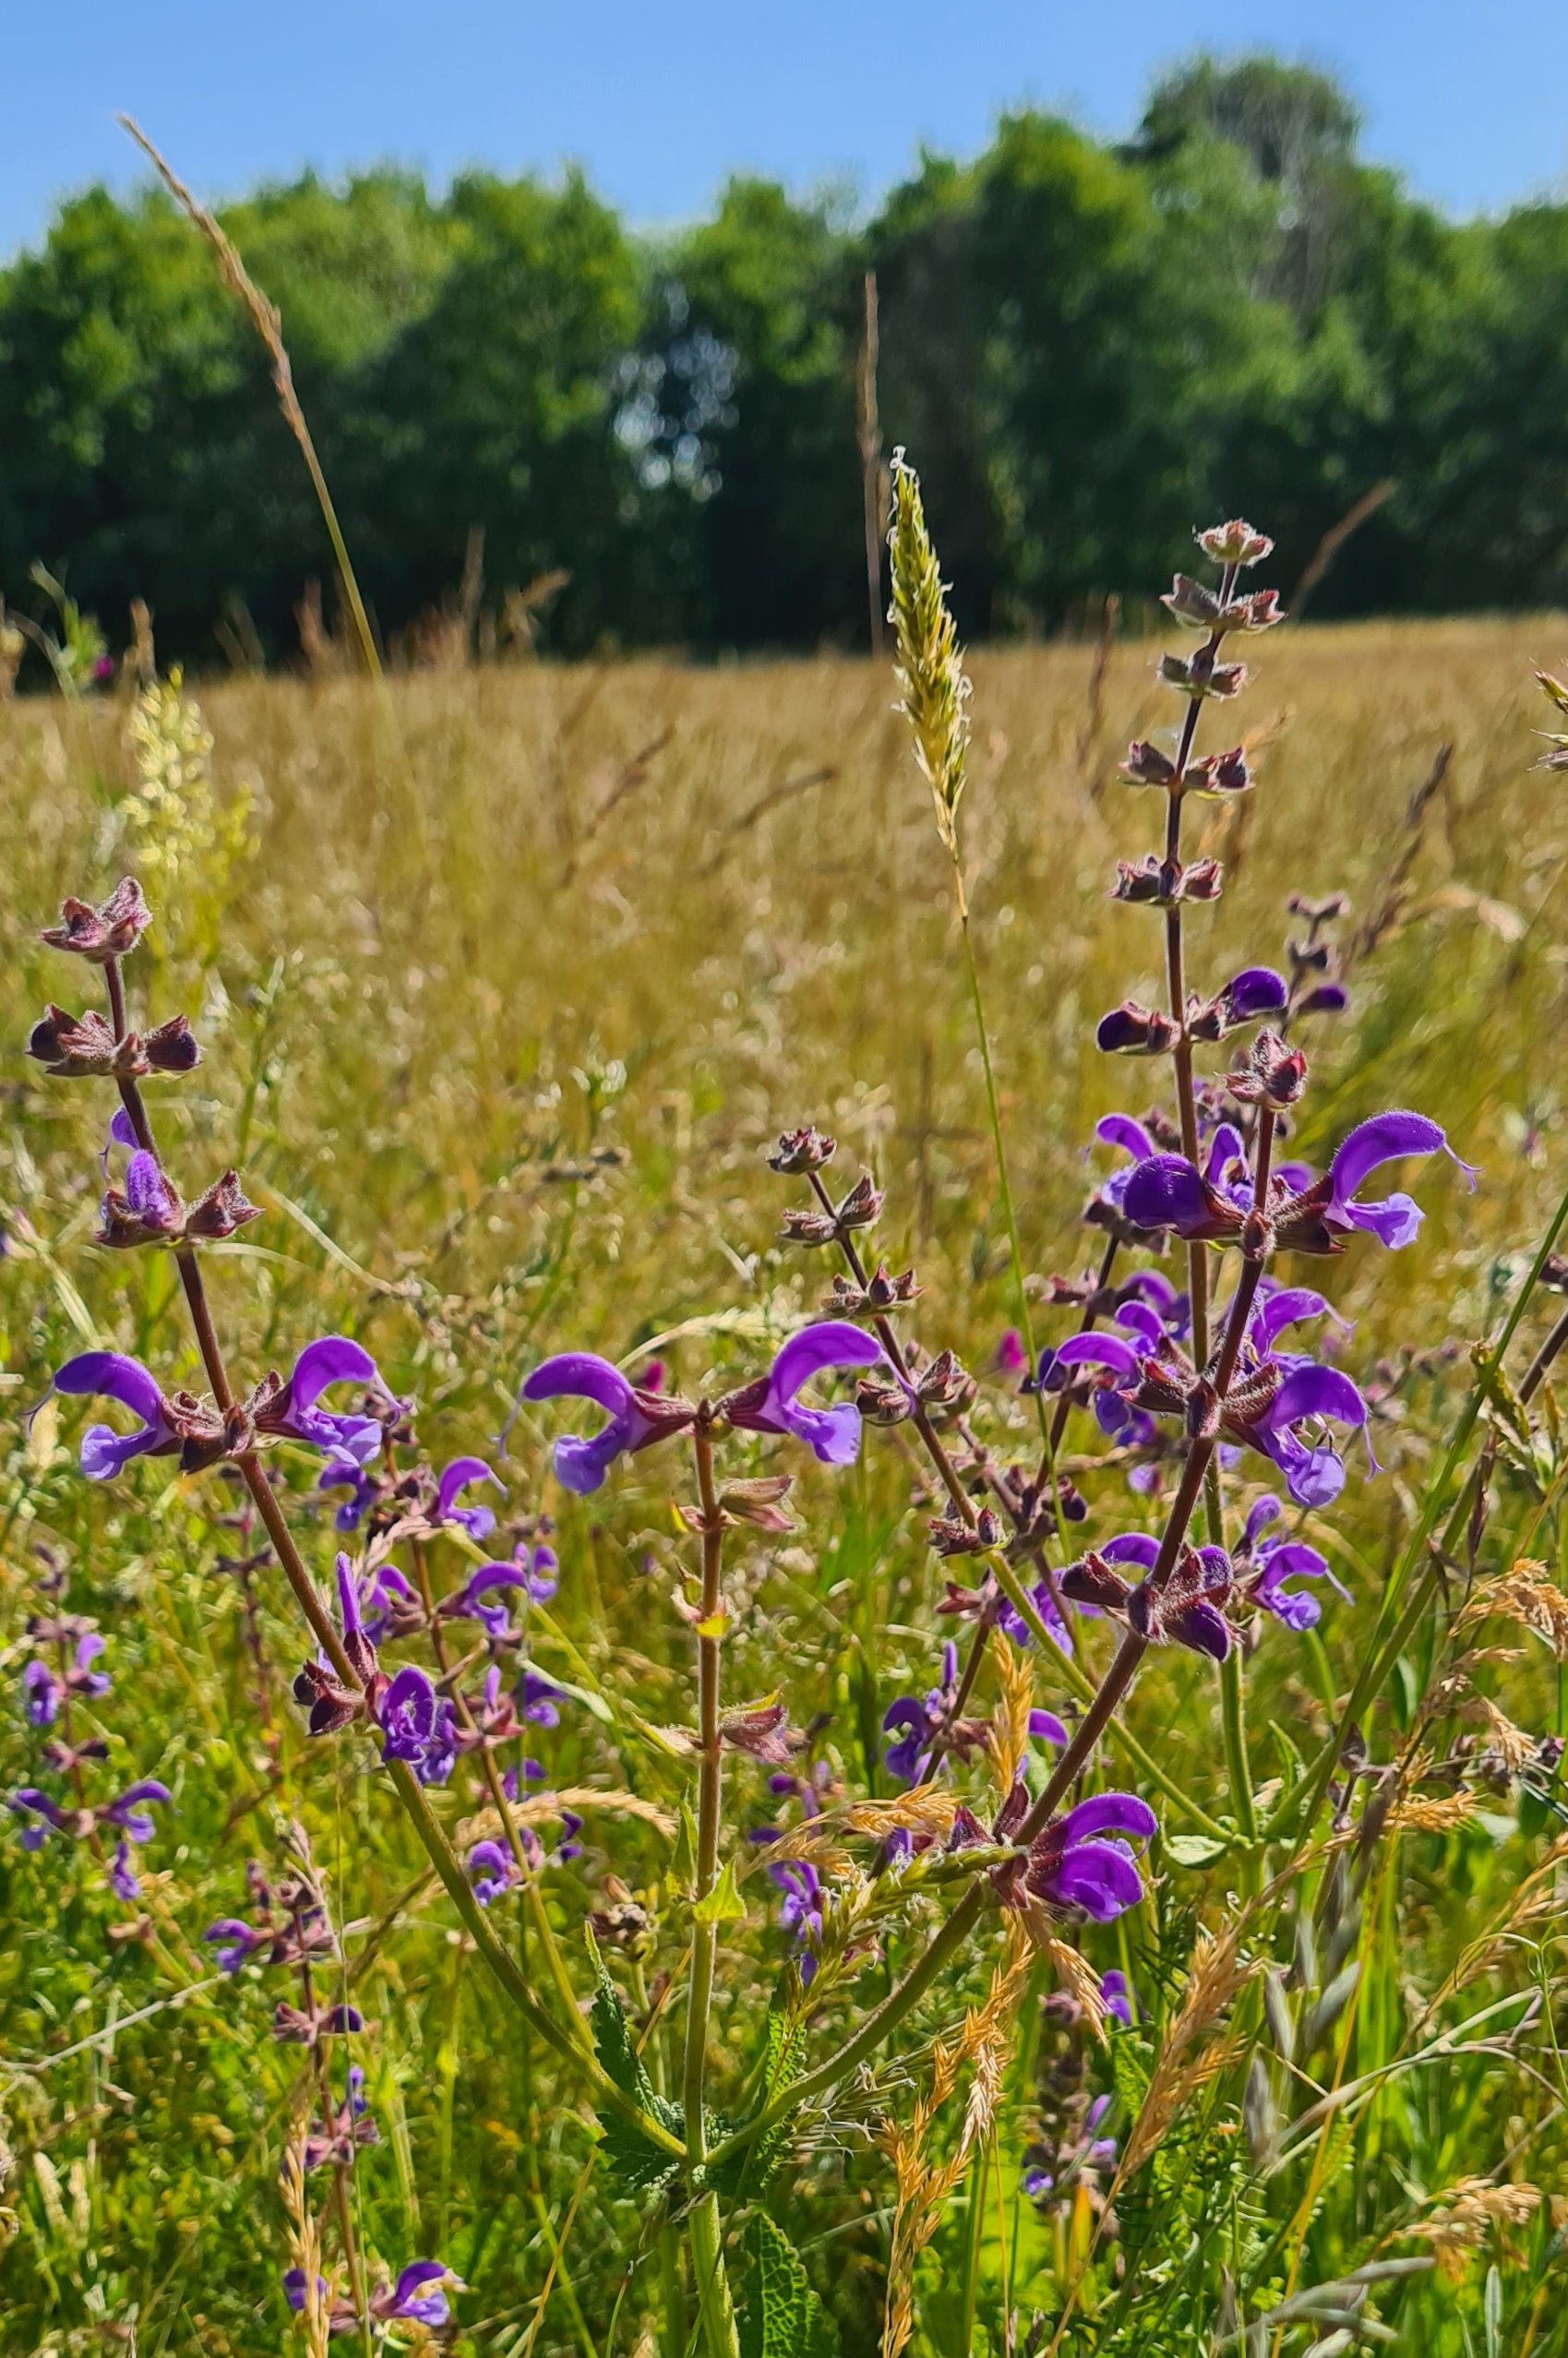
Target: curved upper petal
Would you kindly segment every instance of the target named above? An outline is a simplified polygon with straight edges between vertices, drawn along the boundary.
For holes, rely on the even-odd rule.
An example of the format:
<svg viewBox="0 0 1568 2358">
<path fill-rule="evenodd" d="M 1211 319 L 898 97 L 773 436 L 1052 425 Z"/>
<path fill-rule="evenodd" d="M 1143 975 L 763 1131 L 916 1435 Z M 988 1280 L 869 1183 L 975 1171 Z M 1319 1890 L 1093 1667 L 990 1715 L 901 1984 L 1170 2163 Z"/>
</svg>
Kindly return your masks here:
<svg viewBox="0 0 1568 2358">
<path fill-rule="evenodd" d="M 1238 1128 L 1230 1122 L 1220 1122 L 1216 1128 L 1211 1142 L 1205 1166 L 1205 1174 L 1211 1184 L 1217 1184 L 1224 1171 L 1230 1163 L 1244 1158 L 1245 1151 L 1243 1139 Z"/>
<path fill-rule="evenodd" d="M 1220 995 L 1232 1020 L 1248 1021 L 1265 1013 L 1284 1011 L 1288 1003 L 1288 989 L 1284 977 L 1275 970 L 1259 966 L 1246 968 L 1233 977 Z"/>
<path fill-rule="evenodd" d="M 880 1346 L 875 1337 L 847 1321 L 818 1322 L 800 1330 L 785 1343 L 774 1359 L 768 1382 L 768 1406 L 776 1413 L 795 1398 L 813 1377 L 831 1369 L 870 1366 L 882 1357 Z"/>
<path fill-rule="evenodd" d="M 1072 1335 L 1064 1340 L 1054 1354 L 1053 1366 L 1100 1366 L 1120 1376 L 1135 1379 L 1141 1373 L 1143 1354 L 1119 1336 L 1099 1331 Z"/>
<path fill-rule="evenodd" d="M 1329 1167 L 1334 1187 L 1332 1209 L 1342 1208 L 1356 1193 L 1365 1179 L 1384 1163 L 1412 1155 L 1424 1155 L 1442 1149 L 1446 1143 L 1444 1132 L 1434 1121 L 1410 1111 L 1393 1111 L 1371 1118 L 1351 1131 L 1338 1147 Z"/>
<path fill-rule="evenodd" d="M 521 1396 L 531 1402 L 566 1396 L 587 1398 L 613 1416 L 620 1416 L 634 1406 L 634 1389 L 626 1376 L 609 1361 L 592 1353 L 569 1352 L 547 1359 L 527 1377 L 521 1387 Z"/>
<path fill-rule="evenodd" d="M 1157 1560 L 1160 1543 L 1154 1535 L 1135 1532 L 1120 1535 L 1108 1540 L 1097 1552 L 1108 1562 L 1133 1565 L 1143 1570 L 1151 1570 Z"/>
<path fill-rule="evenodd" d="M 1269 1430 L 1279 1430 L 1307 1418 L 1317 1417 L 1355 1428 L 1365 1426 L 1367 1416 L 1366 1403 L 1355 1382 L 1340 1371 L 1309 1362 L 1297 1363 L 1287 1374 L 1262 1421 Z"/>
<path fill-rule="evenodd" d="M 1279 1334 L 1291 1324 L 1309 1319 L 1329 1314 L 1341 1325 L 1346 1324 L 1323 1296 L 1308 1287 L 1281 1287 L 1266 1296 L 1254 1311 L 1251 1323 L 1252 1340 L 1259 1350 L 1267 1352 Z"/>
<path fill-rule="evenodd" d="M 1139 1796 L 1115 1789 L 1092 1796 L 1066 1813 L 1052 1831 L 1066 1848 L 1104 1833 L 1144 1839 L 1151 1838 L 1157 1829 L 1157 1821 L 1152 1809 Z"/>
<path fill-rule="evenodd" d="M 1068 1742 L 1068 1732 L 1062 1721 L 1053 1714 L 1038 1707 L 1030 1709 L 1028 1717 L 1028 1732 L 1031 1738 L 1050 1742 L 1059 1747 L 1065 1747 Z"/>
<path fill-rule="evenodd" d="M 1140 1160 L 1152 1156 L 1156 1152 L 1155 1142 L 1143 1125 L 1126 1113 L 1113 1112 L 1103 1117 L 1095 1125 L 1094 1135 L 1098 1142 L 1120 1149 Z"/>
<path fill-rule="evenodd" d="M 162 1395 L 157 1382 L 138 1360 L 114 1352 L 89 1352 L 71 1359 L 53 1378 L 56 1391 L 69 1395 L 107 1397 L 114 1399 L 141 1418 L 145 1425 L 154 1426 L 162 1422 Z"/>
<path fill-rule="evenodd" d="M 290 1405 L 294 1411 L 310 1408 L 325 1390 L 341 1382 L 354 1382 L 384 1392 L 386 1388 L 375 1360 L 362 1346 L 344 1336 L 333 1335 L 314 1340 L 301 1352 L 294 1364 L 289 1382 Z"/>
</svg>

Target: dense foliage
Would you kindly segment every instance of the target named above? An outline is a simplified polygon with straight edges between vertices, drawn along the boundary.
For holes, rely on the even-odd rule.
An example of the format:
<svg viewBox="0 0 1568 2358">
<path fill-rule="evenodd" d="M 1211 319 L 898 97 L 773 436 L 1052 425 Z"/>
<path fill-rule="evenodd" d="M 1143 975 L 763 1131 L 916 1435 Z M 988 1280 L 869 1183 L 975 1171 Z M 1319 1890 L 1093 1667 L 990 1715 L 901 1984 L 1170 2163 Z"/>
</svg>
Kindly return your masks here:
<svg viewBox="0 0 1568 2358">
<path fill-rule="evenodd" d="M 1496 222 L 1450 223 L 1357 156 L 1354 113 L 1322 77 L 1263 61 L 1189 66 L 1155 91 L 1133 144 L 1104 147 L 1064 120 L 1017 114 L 973 163 L 928 155 L 868 221 L 752 178 L 730 182 L 712 219 L 661 240 L 636 236 L 585 186 L 465 175 L 440 198 L 395 171 L 265 190 L 221 216 L 258 282 L 281 308 L 298 381 L 381 632 L 389 640 L 456 596 L 474 526 L 484 529 L 483 617 L 504 624 L 507 592 L 568 571 L 545 630 L 567 652 L 618 643 L 752 648 L 861 642 L 866 607 L 856 385 L 867 269 L 880 287 L 881 428 L 923 454 L 960 621 L 968 634 L 1057 628 L 1107 593 L 1141 598 L 1203 513 L 1241 503 L 1277 521 L 1285 586 L 1347 509 L 1388 477 L 1398 488 L 1345 551 L 1320 593 L 1320 612 L 1442 611 L 1555 604 L 1568 597 L 1561 422 L 1568 405 L 1568 205 L 1530 205 Z M 122 206 L 100 188 L 65 206 L 42 247 L 0 272 L 0 596 L 42 614 L 29 569 L 42 560 L 120 637 L 128 599 L 148 598 L 166 652 L 211 663 L 221 648 L 289 652 L 304 583 L 332 571 L 319 521 L 269 386 L 266 360 L 195 236 L 161 195 Z"/>
</svg>

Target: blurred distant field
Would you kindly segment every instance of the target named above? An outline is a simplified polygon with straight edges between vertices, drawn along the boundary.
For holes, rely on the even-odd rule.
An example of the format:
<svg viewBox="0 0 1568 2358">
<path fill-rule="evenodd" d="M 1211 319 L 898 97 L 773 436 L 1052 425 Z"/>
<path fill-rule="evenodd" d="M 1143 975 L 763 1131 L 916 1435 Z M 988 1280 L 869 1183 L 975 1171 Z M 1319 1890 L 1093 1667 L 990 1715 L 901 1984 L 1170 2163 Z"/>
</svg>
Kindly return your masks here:
<svg viewBox="0 0 1568 2358">
<path fill-rule="evenodd" d="M 884 671 L 830 660 L 700 672 L 643 664 L 435 674 L 368 686 L 238 680 L 200 688 L 220 796 L 248 790 L 252 844 L 221 893 L 148 883 L 159 919 L 131 984 L 191 1014 L 207 1058 L 190 1083 L 152 1084 L 173 1162 L 198 1186 L 233 1159 L 267 1216 L 211 1263 L 219 1323 L 252 1378 L 317 1332 L 351 1330 L 422 1403 L 426 1447 L 490 1449 L 523 1370 L 547 1347 L 623 1353 L 654 1335 L 686 1387 L 758 1364 L 761 1338 L 826 1290 L 830 1272 L 776 1242 L 784 1190 L 761 1159 L 779 1129 L 815 1119 L 890 1191 L 878 1246 L 926 1287 L 917 1330 L 983 1368 L 1012 1318 L 989 1139 L 941 853 Z M 39 1008 L 78 986 L 34 937 L 66 892 L 100 898 L 120 871 L 114 804 L 131 780 L 121 705 L 35 700 L 0 709 L 8 844 L 0 885 L 6 930 L 3 1457 L 0 1659 L 16 1658 L 41 1541 L 69 1558 L 74 1597 L 112 1632 L 116 1688 L 98 1709 L 119 1766 L 174 1785 L 178 1815 L 148 1851 L 157 1939 L 114 1941 L 115 1904 L 71 1863 L 0 1840 L 0 2034 L 12 2161 L 0 2276 L 29 2349 L 98 2350 L 102 2321 L 138 2317 L 139 2357 L 281 2347 L 277 2152 L 295 2065 L 267 2040 L 267 1993 L 228 1983 L 168 2007 L 175 1985 L 209 1980 L 200 1932 L 234 1907 L 270 1808 L 305 1810 L 350 1921 L 375 1922 L 419 1876 L 386 1803 L 289 1730 L 271 1795 L 229 1584 L 188 1494 L 153 1463 L 116 1490 L 86 1492 L 74 1475 L 75 1413 L 20 1423 L 63 1356 L 103 1337 L 191 1382 L 195 1370 L 162 1259 L 92 1252 L 103 1097 L 37 1078 L 19 1049 Z M 1351 1366 L 1479 1335 L 1568 1175 L 1562 1057 L 1568 816 L 1560 782 L 1536 773 L 1534 666 L 1568 653 L 1568 617 L 1287 631 L 1265 643 L 1241 723 L 1256 741 L 1257 794 L 1190 833 L 1227 861 L 1227 896 L 1188 924 L 1194 981 L 1279 955 L 1289 892 L 1347 890 L 1351 1014 L 1307 1037 L 1315 1069 L 1303 1153 L 1388 1102 L 1430 1112 L 1482 1175 L 1473 1199 L 1448 1165 L 1428 1173 L 1420 1250 L 1350 1256 L 1325 1282 L 1357 1326 Z M 1121 645 L 1095 697 L 1090 645 L 976 657 L 969 882 L 1028 1268 L 1075 1273 L 1094 1251 L 1078 1225 L 1095 1118 L 1147 1105 L 1159 1076 L 1095 1053 L 1093 1022 L 1125 993 L 1159 1000 L 1158 921 L 1106 898 L 1115 858 L 1154 849 L 1160 808 L 1114 776 L 1127 737 L 1166 724 L 1149 644 Z M 435 2246 L 470 2282 L 461 2311 L 474 2350 L 519 2353 L 590 2138 L 570 2101 L 536 2114 L 529 2058 L 490 2059 L 490 1999 L 424 1896 L 427 1933 L 374 1954 L 366 1969 L 384 2146 L 363 2169 L 373 2238 L 391 2261 Z M 835 1491 L 813 1474 L 813 1547 L 788 1549 L 738 1641 L 737 1694 L 795 1676 L 863 1785 L 886 1696 L 929 1673 L 929 1635 L 911 1627 L 940 1585 L 913 1524 L 891 1539 L 911 1466 L 874 1435 L 864 1475 Z M 648 1569 L 671 1549 L 670 1467 L 639 1460 L 615 1492 L 563 1514 L 563 1586 L 537 1640 L 541 1664 L 596 1699 L 550 1738 L 552 1777 L 624 1782 L 616 1729 L 624 1696 L 653 1722 L 687 1710 L 684 1632 L 649 1606 Z M 1466 1367 L 1412 1378 L 1418 1431 L 1379 1419 L 1383 1479 L 1351 1488 L 1333 1535 L 1359 1601 L 1325 1618 L 1327 1668 L 1343 1689 L 1404 1502 Z M 848 2351 L 875 2304 L 885 2187 L 876 2154 L 856 2149 L 847 2226 L 826 2164 L 816 2187 Z M 628 2259 L 592 2205 L 578 2218 L 537 2349 L 593 2348 Z M 1283 1645 L 1259 1657 L 1252 1715 L 1316 1739 L 1329 1723 L 1304 1656 Z M 1482 2096 L 1430 2126 L 1429 2183 L 1494 2165 L 1507 2137 Z M 570 1925 L 607 1861 L 633 1885 L 658 1875 L 657 1838 L 605 1822 L 560 1892 Z M 1140 1684 L 1133 1718 L 1150 1742 L 1177 1710 L 1212 1712 L 1211 1688 L 1162 1664 Z M 543 1428 L 522 1419 L 501 1463 L 517 1514 L 538 1508 Z M 1451 1942 L 1436 1879 L 1406 1929 L 1431 1965 Z M 280 1699 L 302 1648 L 270 1591 L 265 1629 Z M 1198 1791 L 1223 1799 L 1223 1763 L 1199 1725 L 1181 1759 Z M 30 1732 L 0 1713 L 0 1776 L 8 1789 L 30 1773 Z M 762 1989 L 783 1954 L 761 1911 L 746 1934 Z M 144 2007 L 136 2028 L 38 2072 L 40 2060 Z M 1445 744 L 1452 760 L 1416 827 L 1408 809 Z M 719 2039 L 736 2038 L 743 1977 L 722 1994 Z M 1023 1412 L 993 1391 L 994 1433 Z"/>
</svg>

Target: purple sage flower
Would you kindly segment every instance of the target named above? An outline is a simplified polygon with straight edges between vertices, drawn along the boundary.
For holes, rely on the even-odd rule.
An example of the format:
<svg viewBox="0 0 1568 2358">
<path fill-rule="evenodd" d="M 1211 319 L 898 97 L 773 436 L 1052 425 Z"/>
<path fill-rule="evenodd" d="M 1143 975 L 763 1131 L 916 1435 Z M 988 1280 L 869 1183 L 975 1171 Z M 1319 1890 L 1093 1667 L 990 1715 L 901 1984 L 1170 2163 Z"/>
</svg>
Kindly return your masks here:
<svg viewBox="0 0 1568 2358">
<path fill-rule="evenodd" d="M 1048 1908 L 1082 1912 L 1096 1921 L 1107 1921 L 1141 1901 L 1144 1892 L 1131 1842 L 1152 1838 L 1158 1824 L 1147 1804 L 1129 1792 L 1110 1791 L 1091 1798 L 1051 1822 L 1031 1849 L 1025 1878 L 1026 1890 Z"/>
<path fill-rule="evenodd" d="M 1314 1627 L 1321 1617 L 1321 1602 L 1311 1592 L 1286 1586 L 1287 1580 L 1325 1579 L 1347 1603 L 1351 1596 L 1321 1552 L 1303 1541 L 1287 1538 L 1283 1533 L 1265 1538 L 1269 1526 L 1281 1519 L 1283 1509 L 1277 1497 L 1265 1493 L 1250 1509 L 1241 1537 L 1234 1552 L 1239 1583 L 1247 1600 L 1296 1632 Z"/>
<path fill-rule="evenodd" d="M 802 1985 L 808 1985 L 817 1972 L 816 1945 L 820 1939 L 823 1924 L 820 1878 L 814 1865 L 803 1861 L 782 1861 L 767 1864 L 766 1873 L 783 1897 L 779 1911 L 779 1923 L 792 1937 L 798 1952 L 796 1962 Z"/>
<path fill-rule="evenodd" d="M 353 1383 L 379 1394 L 391 1408 L 394 1400 L 369 1352 L 348 1337 L 334 1335 L 313 1341 L 300 1353 L 288 1378 L 257 1404 L 255 1420 L 258 1432 L 300 1440 L 324 1451 L 334 1462 L 344 1459 L 364 1469 L 380 1452 L 384 1427 L 379 1418 L 331 1410 L 320 1405 L 324 1394 L 341 1383 Z"/>
<path fill-rule="evenodd" d="M 75 1357 L 54 1374 L 54 1390 L 69 1396 L 107 1397 L 127 1409 L 139 1420 L 136 1431 L 123 1436 L 105 1424 L 93 1425 L 83 1434 L 80 1445 L 80 1468 L 86 1478 L 102 1481 L 113 1478 L 135 1457 L 145 1454 L 164 1455 L 177 1453 L 182 1443 L 170 1417 L 168 1403 L 155 1379 L 138 1360 L 114 1352 L 90 1352 Z"/>
<path fill-rule="evenodd" d="M 141 1885 L 134 1870 L 128 1840 L 123 1836 L 115 1849 L 107 1870 L 107 1880 L 114 1895 L 125 1903 L 131 1904 L 140 1897 Z"/>
<path fill-rule="evenodd" d="M 592 1353 L 557 1354 L 533 1371 L 521 1386 L 521 1397 L 533 1403 L 564 1396 L 585 1399 L 604 1410 L 608 1420 L 598 1434 L 588 1438 L 569 1434 L 557 1441 L 552 1456 L 556 1474 L 564 1488 L 581 1496 L 599 1490 L 612 1463 L 622 1454 L 634 1453 L 688 1425 L 695 1414 L 694 1405 L 643 1386 L 636 1386 L 610 1361 Z"/>
<path fill-rule="evenodd" d="M 803 1405 L 798 1396 L 811 1379 L 833 1370 L 870 1367 L 882 1358 L 877 1339 L 845 1321 L 823 1321 L 806 1327 L 785 1343 L 766 1377 L 733 1394 L 722 1406 L 732 1426 L 789 1435 L 806 1443 L 822 1464 L 838 1467 L 854 1463 L 858 1452 L 861 1420 L 859 1408 L 851 1402 L 822 1409 Z"/>
<path fill-rule="evenodd" d="M 499 1478 L 485 1461 L 471 1456 L 455 1459 L 445 1467 L 439 1478 L 432 1520 L 436 1525 L 449 1524 L 465 1531 L 475 1541 L 483 1540 L 495 1530 L 497 1518 L 492 1509 L 482 1504 L 458 1508 L 455 1502 L 460 1494 L 481 1480 L 502 1489 Z"/>
<path fill-rule="evenodd" d="M 390 1681 L 374 1708 L 383 1737 L 383 1758 L 406 1764 L 421 1785 L 444 1784 L 456 1758 L 455 1717 L 450 1701 L 439 1694 L 426 1672 L 413 1665 L 404 1665 Z"/>
</svg>

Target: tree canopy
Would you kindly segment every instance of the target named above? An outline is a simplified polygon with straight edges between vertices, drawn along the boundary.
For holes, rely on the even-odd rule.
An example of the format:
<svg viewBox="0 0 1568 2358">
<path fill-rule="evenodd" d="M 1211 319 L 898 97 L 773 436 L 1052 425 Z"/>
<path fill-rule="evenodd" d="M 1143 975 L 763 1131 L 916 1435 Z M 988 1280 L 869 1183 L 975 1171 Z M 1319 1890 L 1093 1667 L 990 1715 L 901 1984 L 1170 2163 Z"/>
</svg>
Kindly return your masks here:
<svg viewBox="0 0 1568 2358">
<path fill-rule="evenodd" d="M 489 608 L 544 576 L 568 575 L 546 634 L 564 652 L 634 644 L 748 649 L 861 643 L 865 628 L 862 491 L 855 424 L 865 272 L 880 288 L 881 424 L 920 463 L 961 619 L 971 633 L 1051 631 L 1107 593 L 1138 595 L 1212 512 L 1254 508 L 1278 534 L 1286 578 L 1355 500 L 1387 478 L 1398 486 L 1323 584 L 1322 613 L 1541 604 L 1567 596 L 1568 206 L 1533 204 L 1494 222 L 1449 222 L 1359 155 L 1356 110 L 1330 78 L 1261 57 L 1194 60 L 1157 84 L 1132 140 L 1114 147 L 1040 113 L 1010 114 L 976 160 L 927 154 L 869 219 L 755 177 L 732 180 L 709 219 L 661 238 L 637 237 L 585 184 L 466 174 L 442 195 L 393 170 L 263 188 L 220 215 L 256 279 L 281 309 L 297 381 L 378 628 L 388 638 L 454 593 L 478 528 Z M 257 345 L 199 241 L 162 194 L 122 204 L 96 188 L 63 206 L 42 245 L 0 271 L 0 596 L 25 612 L 40 561 L 110 626 L 141 595 L 168 654 L 211 663 L 226 616 L 286 656 L 304 583 L 331 575 L 321 527 Z"/>
</svg>

